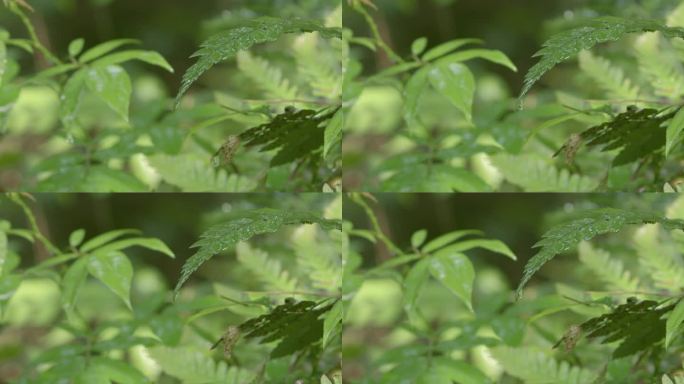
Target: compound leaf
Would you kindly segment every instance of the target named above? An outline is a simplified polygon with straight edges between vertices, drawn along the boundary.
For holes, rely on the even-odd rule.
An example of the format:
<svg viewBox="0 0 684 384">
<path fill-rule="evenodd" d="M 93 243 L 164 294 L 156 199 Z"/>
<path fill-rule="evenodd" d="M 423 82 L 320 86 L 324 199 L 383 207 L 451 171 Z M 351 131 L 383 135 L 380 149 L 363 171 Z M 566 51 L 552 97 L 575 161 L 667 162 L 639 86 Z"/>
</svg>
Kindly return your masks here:
<svg viewBox="0 0 684 384">
<path fill-rule="evenodd" d="M 215 255 L 235 245 L 240 241 L 244 241 L 258 234 L 273 232 L 286 225 L 305 224 L 318 224 L 325 230 L 341 229 L 341 222 L 337 220 L 326 220 L 311 212 L 299 211 L 290 211 L 265 208 L 248 211 L 239 212 L 225 222 L 211 227 L 201 235 L 199 240 L 191 246 L 199 248 L 197 252 L 186 261 L 182 268 L 180 278 L 174 291 L 176 297 L 181 287 L 194 272 L 205 262 Z"/>
<path fill-rule="evenodd" d="M 582 216 L 571 221 L 554 227 L 545 233 L 540 241 L 533 246 L 541 249 L 527 262 L 516 293 L 518 300 L 522 295 L 522 290 L 531 277 L 547 262 L 557 255 L 568 250 L 578 244 L 583 240 L 588 240 L 599 235 L 619 231 L 628 225 L 633 225 L 651 223 L 659 223 L 669 230 L 679 229 L 684 231 L 684 220 L 676 220 L 668 219 L 652 213 L 624 210 L 612 208 L 604 208 L 585 212 Z"/>
<path fill-rule="evenodd" d="M 585 26 L 560 33 L 553 36 L 543 44 L 543 48 L 533 56 L 541 57 L 540 61 L 531 68 L 525 77 L 524 84 L 519 98 L 521 102 L 523 98 L 537 81 L 547 72 L 558 64 L 571 58 L 583 50 L 587 50 L 600 43 L 619 40 L 627 34 L 658 31 L 668 38 L 684 38 L 684 29 L 667 27 L 659 21 L 646 19 L 626 19 L 615 17 L 606 17 L 593 20 Z"/>
<path fill-rule="evenodd" d="M 262 17 L 250 21 L 241 26 L 222 32 L 211 37 L 202 44 L 200 49 L 191 57 L 197 57 L 198 61 L 186 71 L 183 77 L 180 90 L 176 99 L 176 107 L 179 103 L 181 98 L 195 81 L 214 65 L 234 57 L 237 52 L 249 49 L 252 45 L 275 41 L 284 34 L 311 32 L 319 32 L 323 38 L 341 38 L 341 28 L 327 28 L 317 21 L 302 19 L 283 19 L 271 17 Z"/>
</svg>

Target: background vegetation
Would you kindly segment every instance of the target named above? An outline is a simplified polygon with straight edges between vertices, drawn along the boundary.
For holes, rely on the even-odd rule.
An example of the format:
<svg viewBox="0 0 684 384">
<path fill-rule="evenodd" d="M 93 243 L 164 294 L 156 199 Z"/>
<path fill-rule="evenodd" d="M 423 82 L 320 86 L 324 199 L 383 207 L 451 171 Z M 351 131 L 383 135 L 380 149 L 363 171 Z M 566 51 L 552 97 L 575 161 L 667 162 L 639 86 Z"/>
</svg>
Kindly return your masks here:
<svg viewBox="0 0 684 384">
<path fill-rule="evenodd" d="M 76 195 L 7 195 L 0 197 L 0 378 L 6 383 L 147 383 L 190 383 L 205 382 L 235 384 L 283 382 L 340 383 L 340 315 L 330 310 L 338 300 L 341 283 L 340 235 L 335 219 L 341 218 L 341 199 L 320 194 L 300 195 Z M 172 289 L 193 254 L 208 247 L 218 254 L 192 275 L 175 296 Z M 321 225 L 306 224 L 300 219 L 278 222 L 284 211 L 287 215 L 306 214 L 306 222 L 320 221 Z M 209 235 L 237 223 L 240 228 L 215 239 Z M 226 242 L 232 234 L 240 233 L 240 242 Z"/>
</svg>

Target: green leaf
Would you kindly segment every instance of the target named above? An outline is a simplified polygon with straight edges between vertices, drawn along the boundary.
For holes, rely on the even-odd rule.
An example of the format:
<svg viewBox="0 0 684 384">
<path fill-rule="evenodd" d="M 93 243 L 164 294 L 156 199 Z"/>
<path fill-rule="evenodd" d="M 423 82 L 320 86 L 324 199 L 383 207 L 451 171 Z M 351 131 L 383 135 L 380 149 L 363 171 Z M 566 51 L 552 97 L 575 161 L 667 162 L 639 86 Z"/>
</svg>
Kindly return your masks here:
<svg viewBox="0 0 684 384">
<path fill-rule="evenodd" d="M 60 118 L 65 127 L 69 130 L 75 127 L 78 109 L 80 105 L 82 92 L 85 86 L 86 76 L 86 69 L 80 69 L 71 75 L 63 87 L 60 97 Z"/>
<path fill-rule="evenodd" d="M 88 252 L 122 236 L 130 234 L 138 234 L 141 232 L 136 229 L 121 229 L 117 230 L 109 231 L 94 237 L 86 242 L 80 249 L 84 253 Z"/>
<path fill-rule="evenodd" d="M 325 125 L 341 109 L 338 107 L 331 110 L 327 108 L 318 111 L 312 110 L 287 110 L 283 113 L 278 115 L 270 122 L 250 129 L 240 134 L 239 138 L 246 147 L 260 147 L 260 151 L 279 150 L 271 160 L 270 166 L 274 167 L 302 159 L 308 159 L 313 162 L 320 157 L 324 142 Z M 216 158 L 229 160 L 228 156 L 220 150 Z"/>
<path fill-rule="evenodd" d="M 132 90 L 131 80 L 125 70 L 119 66 L 113 65 L 107 66 L 96 66 L 87 70 L 86 75 L 85 82 L 88 88 L 95 93 L 104 101 L 120 116 L 127 122 L 129 119 L 129 107 Z"/>
<path fill-rule="evenodd" d="M 87 369 L 81 376 L 77 383 L 81 384 L 101 383 L 108 384 L 112 382 L 132 384 L 140 384 L 149 383 L 145 376 L 139 371 L 126 362 L 119 360 L 115 360 L 103 357 L 94 357 L 89 360 L 89 364 Z"/>
<path fill-rule="evenodd" d="M 341 331 L 343 323 L 343 317 L 344 313 L 343 308 L 344 305 L 342 301 L 337 301 L 330 310 L 324 317 L 322 340 L 322 345 L 324 349 L 327 346 L 333 335 L 338 332 Z"/>
<path fill-rule="evenodd" d="M 3 80 L 5 72 L 6 72 L 7 64 L 7 51 L 6 46 L 4 42 L 0 40 L 0 87 L 2 87 Z"/>
<path fill-rule="evenodd" d="M 152 318 L 149 322 L 149 326 L 152 331 L 166 346 L 177 346 L 181 339 L 184 325 L 183 321 L 173 309 L 167 309 L 161 314 Z"/>
<path fill-rule="evenodd" d="M 423 126 L 419 119 L 419 102 L 422 94 L 427 87 L 428 83 L 428 76 L 430 71 L 430 67 L 422 67 L 410 77 L 404 88 L 404 119 L 409 129 L 409 131 L 416 132 Z"/>
<path fill-rule="evenodd" d="M 503 174 L 507 181 L 522 188 L 526 192 L 593 192 L 599 186 L 599 182 L 586 176 L 575 174 L 571 174 L 567 169 L 558 169 L 554 166 L 553 162 L 538 155 L 530 154 L 515 156 L 507 154 L 498 154 L 491 158 L 493 163 Z"/>
<path fill-rule="evenodd" d="M 188 384 L 214 383 L 219 384 L 242 384 L 250 382 L 254 378 L 252 374 L 244 369 L 244 371 L 237 367 L 229 367 L 225 361 L 216 362 L 209 357 L 204 349 L 200 350 L 192 347 L 179 347 L 175 348 L 163 347 L 154 347 L 148 349 L 151 356 L 160 366 L 163 372 Z"/>
<path fill-rule="evenodd" d="M 475 174 L 466 169 L 453 167 L 449 165 L 441 164 L 435 164 L 431 166 L 427 164 L 414 165 L 406 167 L 399 172 L 393 175 L 382 183 L 382 190 L 388 192 L 419 192 L 434 193 L 441 192 L 448 193 L 456 191 L 461 192 L 486 192 L 491 191 L 491 187 Z"/>
<path fill-rule="evenodd" d="M 441 235 L 434 239 L 429 241 L 422 249 L 422 253 L 430 253 L 447 245 L 463 237 L 470 235 L 481 235 L 483 231 L 477 230 L 457 230 Z"/>
<path fill-rule="evenodd" d="M 472 49 L 458 52 L 444 57 L 438 60 L 436 63 L 445 62 L 461 62 L 478 58 L 486 60 L 506 67 L 517 73 L 517 68 L 503 52 L 497 50 L 481 49 Z"/>
<path fill-rule="evenodd" d="M 442 248 L 442 250 L 447 250 L 451 252 L 464 252 L 474 248 L 482 248 L 508 257 L 513 260 L 517 260 L 515 255 L 506 244 L 498 240 L 492 239 L 472 239 L 456 243 Z"/>
<path fill-rule="evenodd" d="M 414 317 L 416 313 L 417 305 L 416 303 L 422 289 L 429 276 L 429 261 L 427 258 L 423 258 L 413 265 L 407 274 L 403 281 L 404 294 L 403 299 L 403 305 L 404 309 L 409 315 L 409 317 Z"/>
<path fill-rule="evenodd" d="M 583 50 L 589 49 L 600 43 L 619 40 L 627 34 L 633 33 L 659 31 L 668 38 L 684 38 L 684 29 L 667 27 L 658 20 L 635 19 L 625 19 L 614 17 L 606 17 L 593 20 L 585 26 L 557 34 L 553 36 L 543 44 L 543 48 L 534 55 L 542 59 L 532 67 L 526 75 L 520 98 L 521 103 L 523 98 L 537 81 L 547 72 L 558 64 L 569 59 Z"/>
<path fill-rule="evenodd" d="M 0 315 L 2 315 L 4 311 L 4 308 L 8 301 L 10 300 L 21 283 L 22 279 L 22 276 L 17 274 L 10 274 L 8 275 L 0 276 Z"/>
<path fill-rule="evenodd" d="M 332 149 L 337 146 L 341 147 L 342 131 L 344 120 L 343 110 L 339 110 L 329 121 L 325 128 L 324 135 L 324 145 L 323 152 L 325 158 L 330 154 Z M 338 152 L 341 148 L 337 150 Z"/>
<path fill-rule="evenodd" d="M 72 247 L 77 247 L 81 244 L 84 239 L 85 235 L 85 230 L 83 229 L 77 229 L 70 234 L 69 239 L 69 245 Z"/>
<path fill-rule="evenodd" d="M 0 230 L 0 277 L 4 275 L 5 273 L 5 265 L 7 261 L 8 257 L 8 248 L 7 235 L 4 231 Z"/>
<path fill-rule="evenodd" d="M 470 44 L 479 44 L 483 41 L 479 39 L 466 38 L 468 39 L 462 39 L 452 40 L 441 44 L 429 50 L 423 55 L 422 60 L 425 61 L 430 61 L 436 59 L 445 55 L 465 45 Z"/>
<path fill-rule="evenodd" d="M 155 238 L 129 238 L 112 242 L 95 249 L 92 253 L 104 253 L 106 254 L 111 252 L 118 251 L 134 246 L 138 246 L 162 253 L 174 259 L 174 254 L 163 241 Z"/>
<path fill-rule="evenodd" d="M 475 275 L 474 267 L 468 258 L 461 253 L 453 252 L 447 249 L 443 249 L 429 257 L 429 269 L 433 277 L 439 281 L 455 295 L 464 302 L 470 311 L 473 312 L 472 303 L 472 291 Z"/>
<path fill-rule="evenodd" d="M 666 325 L 665 348 L 667 349 L 676 336 L 680 334 L 684 325 L 684 300 L 679 300 L 672 311 L 667 319 Z"/>
<path fill-rule="evenodd" d="M 423 229 L 420 230 L 415 232 L 414 232 L 411 237 L 411 246 L 415 248 L 417 248 L 421 246 L 425 241 L 427 237 L 427 230 Z"/>
<path fill-rule="evenodd" d="M 153 65 L 163 68 L 169 72 L 173 73 L 174 71 L 170 64 L 158 53 L 153 51 L 137 50 L 128 50 L 114 53 L 97 60 L 91 65 L 103 67 L 122 63 L 134 60 L 138 60 Z"/>
<path fill-rule="evenodd" d="M 490 384 L 491 382 L 485 375 L 474 366 L 463 361 L 458 361 L 443 357 L 437 357 L 432 360 L 428 371 L 425 376 L 420 378 L 420 384 L 437 384 L 439 383 L 450 384 L 455 382 L 461 384 Z"/>
<path fill-rule="evenodd" d="M 536 243 L 534 247 L 542 248 L 527 263 L 524 269 L 523 275 L 516 292 L 518 300 L 522 295 L 522 290 L 531 277 L 546 263 L 558 254 L 568 251 L 583 240 L 588 240 L 599 235 L 619 231 L 628 225 L 632 225 L 648 223 L 659 223 L 669 230 L 679 229 L 684 231 L 684 220 L 671 220 L 652 213 L 629 211 L 612 208 L 605 208 L 584 212 L 581 216 L 569 222 L 554 227 L 545 233 L 540 241 Z"/>
<path fill-rule="evenodd" d="M 318 224 L 325 230 L 341 229 L 341 222 L 337 220 L 326 220 L 311 212 L 291 211 L 264 208 L 255 210 L 239 212 L 235 214 L 226 222 L 213 226 L 202 234 L 200 239 L 191 246 L 199 248 L 197 252 L 186 261 L 182 268 L 179 280 L 174 290 L 175 297 L 177 296 L 181 287 L 196 270 L 213 256 L 233 246 L 240 241 L 244 241 L 256 235 L 265 233 L 274 232 L 286 225 L 305 224 Z"/>
<path fill-rule="evenodd" d="M 83 38 L 79 38 L 72 41 L 71 41 L 68 47 L 68 52 L 70 57 L 74 58 L 79 55 L 82 51 L 84 47 L 85 42 Z"/>
<path fill-rule="evenodd" d="M 88 259 L 87 257 L 81 257 L 69 266 L 62 279 L 61 284 L 62 291 L 61 300 L 63 308 L 69 317 L 73 315 L 76 304 L 76 300 L 80 289 L 86 279 L 88 271 L 87 269 Z"/>
<path fill-rule="evenodd" d="M 665 157 L 669 156 L 670 153 L 674 147 L 682 141 L 682 133 L 684 130 L 684 108 L 680 108 L 670 122 L 667 128 L 666 135 L 666 144 Z"/>
<path fill-rule="evenodd" d="M 590 370 L 570 365 L 565 361 L 558 362 L 542 350 L 537 348 L 529 347 L 499 347 L 492 350 L 493 356 L 501 365 L 506 373 L 520 379 L 527 383 L 581 384 L 593 383 L 596 378 L 597 374 Z"/>
<path fill-rule="evenodd" d="M 101 281 L 109 288 L 120 298 L 121 298 L 129 309 L 132 309 L 130 301 L 130 290 L 133 273 L 133 267 L 126 255 L 120 252 L 110 252 L 108 253 L 98 253 L 94 254 L 88 258 L 87 268 L 91 275 L 92 275 Z"/>
<path fill-rule="evenodd" d="M 422 37 L 417 39 L 412 43 L 411 47 L 411 51 L 414 56 L 417 56 L 424 52 L 427 47 L 428 40 L 424 37 Z"/>
<path fill-rule="evenodd" d="M 82 54 L 79 59 L 79 63 L 87 63 L 100 57 L 124 45 L 133 44 L 138 44 L 140 41 L 133 39 L 118 39 L 105 42 L 97 45 L 89 49 Z"/>
<path fill-rule="evenodd" d="M 428 78 L 433 87 L 444 96 L 463 113 L 468 121 L 472 121 L 472 107 L 475 90 L 475 79 L 471 71 L 464 65 L 456 62 L 448 61 L 440 61 L 430 67 Z"/>
<path fill-rule="evenodd" d="M 199 59 L 193 66 L 189 68 L 183 76 L 181 87 L 176 99 L 176 107 L 180 102 L 181 98 L 195 81 L 214 65 L 234 57 L 237 52 L 248 49 L 253 45 L 277 40 L 281 35 L 286 34 L 309 32 L 319 32 L 323 38 L 341 38 L 341 28 L 326 28 L 317 21 L 292 18 L 284 19 L 269 17 L 262 17 L 250 21 L 241 26 L 225 31 L 211 37 L 202 44 L 200 49 L 191 56 Z"/>
</svg>

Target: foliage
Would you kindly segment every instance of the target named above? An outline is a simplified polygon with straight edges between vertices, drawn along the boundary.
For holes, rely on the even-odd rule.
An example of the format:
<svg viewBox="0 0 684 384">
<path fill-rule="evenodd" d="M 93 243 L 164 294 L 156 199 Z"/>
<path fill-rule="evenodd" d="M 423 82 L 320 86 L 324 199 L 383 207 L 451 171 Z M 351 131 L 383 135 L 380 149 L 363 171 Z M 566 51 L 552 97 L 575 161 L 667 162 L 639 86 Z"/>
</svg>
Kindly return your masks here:
<svg viewBox="0 0 684 384">
<path fill-rule="evenodd" d="M 230 15 L 231 22 L 211 20 L 212 33 L 195 55 L 197 62 L 185 72 L 175 102 L 168 97 L 165 82 L 172 88 L 176 83 L 138 64 L 149 64 L 173 73 L 173 68 L 158 52 L 128 47 L 141 43 L 137 39 L 113 38 L 92 46 L 82 37 L 75 37 L 64 51 L 54 50 L 36 30 L 35 20 L 41 20 L 48 4 L 30 8 L 27 2 L 5 2 L 27 32 L 28 38 L 20 38 L 20 29 L 0 30 L 0 131 L 7 139 L 0 148 L 7 161 L 0 164 L 0 174 L 5 190 L 111 192 L 177 191 L 225 192 L 263 190 L 296 190 L 311 191 L 336 190 L 341 170 L 341 115 L 327 115 L 340 105 L 341 84 L 340 41 L 341 9 L 335 9 L 332 2 L 320 6 L 324 20 L 301 17 L 254 17 L 246 10 L 239 18 Z M 280 145 L 257 147 L 259 151 L 250 151 L 250 145 L 233 145 L 225 163 L 212 161 L 212 155 L 229 149 L 221 144 L 241 135 L 250 136 L 261 127 L 279 127 L 291 107 L 303 110 L 316 110 L 318 124 L 313 128 L 309 120 L 292 121 L 287 130 L 278 131 Z M 231 84 L 211 82 L 211 87 L 188 94 L 189 88 L 205 74 L 231 79 Z M 237 65 L 219 67 L 215 64 L 235 60 Z M 35 68 L 29 67 L 31 57 L 35 59 Z"/>
<path fill-rule="evenodd" d="M 115 229 L 90 237 L 83 228 L 71 232 L 62 250 L 44 230 L 46 223 L 39 215 L 46 198 L 11 194 L 2 197 L 3 217 L 12 216 L 11 201 L 25 217 L 28 227 L 16 227 L 4 219 L 0 225 L 0 313 L 5 330 L 0 338 L 0 350 L 10 353 L 0 360 L 3 378 L 13 383 L 100 382 L 142 383 L 154 382 L 211 383 L 321 382 L 339 380 L 340 360 L 338 356 L 341 343 L 340 293 L 341 275 L 330 285 L 322 287 L 306 275 L 327 276 L 330 268 L 341 269 L 339 218 L 341 214 L 341 202 L 330 199 L 325 214 L 272 209 L 237 212 L 228 223 L 211 228 L 199 242 L 231 237 L 226 227 L 242 233 L 270 233 L 259 240 L 259 248 L 245 242 L 249 236 L 240 237 L 234 265 L 224 270 L 231 276 L 223 279 L 215 276 L 202 283 L 185 284 L 181 299 L 172 302 L 173 293 L 163 281 L 161 264 L 133 256 L 131 249 L 138 247 L 140 256 L 157 252 L 173 258 L 176 252 L 159 239 L 144 236 L 136 229 Z M 262 271 L 275 263 L 282 274 L 286 269 L 298 285 L 279 287 L 275 277 Z M 47 257 L 34 263 L 20 263 L 20 253 L 30 254 L 30 249 L 45 249 Z M 315 253 L 327 262 L 317 264 L 298 260 L 303 250 Z M 26 340 L 13 335 L 23 334 L 28 329 L 39 329 L 48 337 Z M 224 344 L 223 355 L 212 352 L 211 345 L 222 333 L 219 342 Z M 271 233 L 286 223 L 295 226 L 291 233 Z M 267 220 L 250 229 L 249 220 Z M 224 215 L 218 209 L 212 222 Z M 251 259 L 252 254 L 262 255 L 260 259 Z M 260 276 L 258 282 L 247 274 Z M 305 223 L 321 223 L 316 228 Z"/>
<path fill-rule="evenodd" d="M 343 99 L 350 104 L 346 125 L 344 182 L 348 190 L 392 192 L 456 192 L 519 191 L 544 192 L 645 191 L 677 191 L 681 173 L 682 137 L 681 98 L 684 93 L 684 71 L 681 61 L 684 27 L 681 3 L 662 1 L 657 14 L 667 15 L 666 20 L 647 18 L 653 7 L 635 4 L 629 17 L 621 6 L 595 3 L 567 5 L 565 16 L 549 20 L 544 25 L 554 32 L 548 39 L 545 30 L 534 31 L 545 43 L 535 56 L 540 60 L 524 75 L 522 90 L 517 100 L 510 95 L 519 87 L 517 77 L 499 66 L 513 70 L 520 65 L 513 52 L 521 49 L 519 39 L 509 38 L 505 52 L 468 47 L 482 41 L 453 35 L 455 28 L 441 28 L 450 31 L 437 34 L 444 42 L 432 48 L 424 36 L 408 44 L 407 37 L 429 33 L 431 40 L 436 32 L 423 28 L 421 12 L 412 17 L 416 25 L 410 33 L 388 28 L 403 38 L 399 44 L 378 33 L 378 20 L 394 17 L 395 7 L 383 2 L 374 7 L 361 2 L 350 3 L 350 19 L 358 15 L 345 35 L 350 52 Z M 483 5 L 473 5 L 473 11 L 499 15 L 500 10 L 489 10 Z M 435 6 L 446 14 L 469 6 Z M 487 62 L 464 65 L 463 60 L 481 58 Z M 548 86 L 533 91 L 533 87 L 543 77 Z M 533 10 L 521 6 L 520 10 L 534 20 Z M 553 156 L 559 148 L 566 154 L 560 158 Z M 584 145 L 599 151 L 579 151 Z M 523 33 L 532 32 L 526 27 L 517 27 Z M 527 99 L 527 108 L 521 110 L 523 99 Z M 517 30 L 498 25 L 502 31 Z"/>
</svg>

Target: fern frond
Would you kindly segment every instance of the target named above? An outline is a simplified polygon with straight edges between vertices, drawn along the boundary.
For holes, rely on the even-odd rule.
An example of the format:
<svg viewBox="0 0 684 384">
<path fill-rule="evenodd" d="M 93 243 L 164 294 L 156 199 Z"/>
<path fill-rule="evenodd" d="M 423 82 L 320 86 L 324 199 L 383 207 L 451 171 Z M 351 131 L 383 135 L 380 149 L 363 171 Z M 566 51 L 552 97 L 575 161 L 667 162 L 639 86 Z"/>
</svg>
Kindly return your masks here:
<svg viewBox="0 0 684 384">
<path fill-rule="evenodd" d="M 638 99 L 640 91 L 638 87 L 631 82 L 625 75 L 621 68 L 613 66 L 609 60 L 598 56 L 594 56 L 590 51 L 581 51 L 578 56 L 579 60 L 580 69 L 597 82 L 602 89 L 607 92 L 609 98 L 623 100 L 634 100 Z"/>
<path fill-rule="evenodd" d="M 524 85 L 519 98 L 521 101 L 537 81 L 547 72 L 558 64 L 567 60 L 583 50 L 587 50 L 600 43 L 619 40 L 626 35 L 631 33 L 659 31 L 668 38 L 684 38 L 684 29 L 667 27 L 657 20 L 637 19 L 626 19 L 614 17 L 606 17 L 592 20 L 588 25 L 568 31 L 562 32 L 553 36 L 543 44 L 543 48 L 535 54 L 535 57 L 541 57 L 540 61 L 531 68 L 525 76 Z"/>
<path fill-rule="evenodd" d="M 522 296 L 522 290 L 531 277 L 547 262 L 559 254 L 569 250 L 583 240 L 588 240 L 599 235 L 619 231 L 628 225 L 651 223 L 659 223 L 669 230 L 679 229 L 684 231 L 684 220 L 673 220 L 651 213 L 624 210 L 612 208 L 605 208 L 584 212 L 582 216 L 567 223 L 561 224 L 552 228 L 545 233 L 540 241 L 533 246 L 540 249 L 525 265 L 524 271 L 516 293 L 518 299 Z"/>
<path fill-rule="evenodd" d="M 589 192 L 595 190 L 599 185 L 598 181 L 583 176 L 570 174 L 566 169 L 559 170 L 549 162 L 535 155 L 524 155 L 516 156 L 503 154 L 491 157 L 493 163 L 510 183 L 517 185 L 527 192 Z"/>
<path fill-rule="evenodd" d="M 684 93 L 684 70 L 678 60 L 661 49 L 660 42 L 660 36 L 657 34 L 644 34 L 639 37 L 635 44 L 635 54 L 639 64 L 640 72 L 646 76 L 654 90 L 655 94 L 673 101 L 678 100 Z"/>
<path fill-rule="evenodd" d="M 578 251 L 580 261 L 584 264 L 605 283 L 613 290 L 628 292 L 634 292 L 639 290 L 639 281 L 637 277 L 632 277 L 630 273 L 624 269 L 623 263 L 619 260 L 610 257 L 610 254 L 606 251 L 592 247 L 591 243 L 583 241 L 579 244 Z"/>
<path fill-rule="evenodd" d="M 503 367 L 505 372 L 510 375 L 518 378 L 529 384 L 583 384 L 592 383 L 596 378 L 596 373 L 571 365 L 564 361 L 558 362 L 552 357 L 540 350 L 532 347 L 515 348 L 507 347 L 499 347 L 492 350 L 492 353 L 495 358 Z"/>
<path fill-rule="evenodd" d="M 283 269 L 281 263 L 274 258 L 269 257 L 267 253 L 261 250 L 253 248 L 246 242 L 239 242 L 236 246 L 236 250 L 237 260 L 244 266 L 263 283 L 267 290 L 282 292 L 293 292 L 297 290 L 298 283 L 296 279 L 290 276 L 288 272 Z"/>
<path fill-rule="evenodd" d="M 299 99 L 299 89 L 284 77 L 282 71 L 277 67 L 271 65 L 267 60 L 253 55 L 248 51 L 242 51 L 237 54 L 237 64 L 240 71 L 244 74 L 261 89 L 263 90 L 268 98 L 284 100 L 292 100 Z"/>
<path fill-rule="evenodd" d="M 243 384 L 248 382 L 253 379 L 253 375 L 236 367 L 228 367 L 224 361 L 216 362 L 204 352 L 192 347 L 181 347 L 173 348 L 160 346 L 151 348 L 149 350 L 150 355 L 159 365 L 165 373 L 188 384 Z"/>
<path fill-rule="evenodd" d="M 191 246 L 198 249 L 194 255 L 187 259 L 181 270 L 181 275 L 174 291 L 174 298 L 178 295 L 180 288 L 199 267 L 215 255 L 233 246 L 241 241 L 245 241 L 256 235 L 275 232 L 285 225 L 306 224 L 317 224 L 326 230 L 341 229 L 341 220 L 328 220 L 320 218 L 317 214 L 304 211 L 291 211 L 264 208 L 248 211 L 236 212 L 225 222 L 213 226 L 203 233 L 198 241 Z"/>
<path fill-rule="evenodd" d="M 641 226 L 636 232 L 634 238 L 634 244 L 636 248 L 640 263 L 645 269 L 658 288 L 664 289 L 672 292 L 676 292 L 680 289 L 684 288 L 684 267 L 681 262 L 681 256 L 672 249 L 664 245 L 659 239 L 659 226 L 655 225 Z"/>
<path fill-rule="evenodd" d="M 321 48 L 320 40 L 316 34 L 299 36 L 295 41 L 294 48 L 294 55 L 297 62 L 298 71 L 310 87 L 314 96 L 321 97 L 330 100 L 336 100 L 341 97 L 342 86 L 341 61 L 339 59 L 339 52 L 332 56 L 336 61 L 328 60 L 331 58 L 325 56 L 321 57 Z"/>
<path fill-rule="evenodd" d="M 243 25 L 220 33 L 211 37 L 203 43 L 200 49 L 191 57 L 197 57 L 198 61 L 186 71 L 183 77 L 180 90 L 176 98 L 176 107 L 178 106 L 182 97 L 188 90 L 193 83 L 214 65 L 232 58 L 240 51 L 248 50 L 252 45 L 275 41 L 284 34 L 311 32 L 318 31 L 323 38 L 341 38 L 342 34 L 341 28 L 327 28 L 322 26 L 320 22 L 314 20 L 296 19 L 284 19 L 269 17 L 262 17 L 250 21 Z"/>
<path fill-rule="evenodd" d="M 167 156 L 169 155 L 157 155 L 149 157 L 149 162 L 157 171 L 161 176 L 164 181 L 179 188 L 184 192 L 245 192 L 253 190 L 257 186 L 255 181 L 249 179 L 235 174 L 228 175 L 224 169 L 218 169 L 213 167 L 205 161 L 195 156 L 191 155 Z"/>
<path fill-rule="evenodd" d="M 340 253 L 340 243 L 331 241 L 323 242 L 317 241 L 317 233 L 316 228 L 309 226 L 300 226 L 293 233 L 292 239 L 297 261 L 303 272 L 308 276 L 312 283 L 313 287 L 330 292 L 337 292 L 341 286 L 342 274 L 342 267 Z"/>
</svg>

